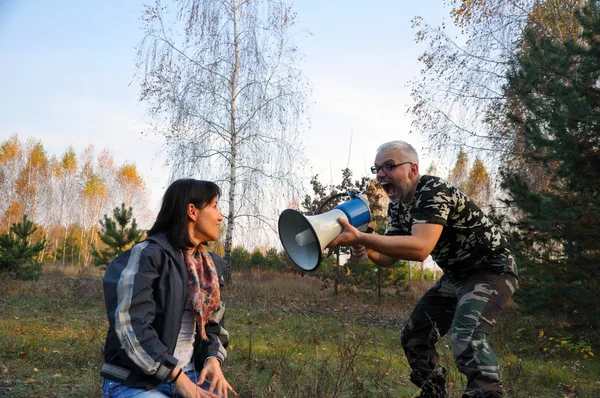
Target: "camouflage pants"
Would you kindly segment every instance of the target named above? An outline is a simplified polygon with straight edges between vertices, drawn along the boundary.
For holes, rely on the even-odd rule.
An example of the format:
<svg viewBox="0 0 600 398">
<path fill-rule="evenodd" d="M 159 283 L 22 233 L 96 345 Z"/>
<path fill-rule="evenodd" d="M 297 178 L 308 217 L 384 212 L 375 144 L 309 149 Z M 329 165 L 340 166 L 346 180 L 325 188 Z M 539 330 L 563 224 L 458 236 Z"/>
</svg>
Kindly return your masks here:
<svg viewBox="0 0 600 398">
<path fill-rule="evenodd" d="M 487 338 L 503 308 L 518 286 L 517 278 L 509 273 L 501 274 L 493 270 L 482 269 L 461 277 L 444 274 L 421 298 L 401 333 L 401 342 L 412 370 L 411 380 L 432 397 L 445 396 L 445 381 L 446 371 L 440 364 L 440 358 L 435 346 L 436 342 L 450 330 L 451 334 L 453 356 L 458 369 L 467 376 L 467 387 L 463 397 L 503 397 L 502 384 L 499 378 L 499 366 L 494 353 L 488 343 Z"/>
</svg>

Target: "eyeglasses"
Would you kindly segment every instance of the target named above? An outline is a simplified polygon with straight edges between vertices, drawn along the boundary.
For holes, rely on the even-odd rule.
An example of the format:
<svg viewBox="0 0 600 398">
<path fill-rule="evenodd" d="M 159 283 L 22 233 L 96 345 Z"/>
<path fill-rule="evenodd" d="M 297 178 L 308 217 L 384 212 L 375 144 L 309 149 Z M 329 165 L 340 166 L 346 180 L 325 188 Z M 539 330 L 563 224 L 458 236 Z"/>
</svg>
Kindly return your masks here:
<svg viewBox="0 0 600 398">
<path fill-rule="evenodd" d="M 385 164 L 381 166 L 372 166 L 370 169 L 373 174 L 378 174 L 381 169 L 386 175 L 388 173 L 397 167 L 402 165 L 405 164 L 410 164 L 412 165 L 414 163 L 406 161 L 408 162 L 403 162 L 395 164 Z"/>
</svg>

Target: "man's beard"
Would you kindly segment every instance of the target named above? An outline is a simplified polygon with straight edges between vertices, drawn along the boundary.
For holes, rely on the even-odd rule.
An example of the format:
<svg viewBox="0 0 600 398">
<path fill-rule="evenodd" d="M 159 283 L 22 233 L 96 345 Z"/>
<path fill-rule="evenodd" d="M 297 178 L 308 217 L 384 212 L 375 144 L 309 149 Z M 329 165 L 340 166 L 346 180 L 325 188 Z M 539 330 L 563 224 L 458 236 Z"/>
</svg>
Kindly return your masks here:
<svg viewBox="0 0 600 398">
<path fill-rule="evenodd" d="M 389 201 L 392 203 L 397 204 L 401 202 L 406 203 L 409 195 L 410 187 L 402 186 L 395 186 L 394 184 L 395 194 L 395 198 L 391 198 L 388 196 Z"/>
</svg>

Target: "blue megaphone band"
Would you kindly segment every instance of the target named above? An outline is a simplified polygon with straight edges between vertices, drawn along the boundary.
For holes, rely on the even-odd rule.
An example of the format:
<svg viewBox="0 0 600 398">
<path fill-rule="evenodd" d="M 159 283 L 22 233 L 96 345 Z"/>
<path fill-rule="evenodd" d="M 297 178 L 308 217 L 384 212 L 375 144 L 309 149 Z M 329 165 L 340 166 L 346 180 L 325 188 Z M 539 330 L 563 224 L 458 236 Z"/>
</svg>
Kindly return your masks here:
<svg viewBox="0 0 600 398">
<path fill-rule="evenodd" d="M 356 196 L 355 198 L 354 198 L 335 207 L 335 208 L 343 211 L 347 217 L 350 224 L 355 227 L 358 227 L 368 223 L 370 220 L 371 216 L 369 208 L 365 202 Z"/>
</svg>

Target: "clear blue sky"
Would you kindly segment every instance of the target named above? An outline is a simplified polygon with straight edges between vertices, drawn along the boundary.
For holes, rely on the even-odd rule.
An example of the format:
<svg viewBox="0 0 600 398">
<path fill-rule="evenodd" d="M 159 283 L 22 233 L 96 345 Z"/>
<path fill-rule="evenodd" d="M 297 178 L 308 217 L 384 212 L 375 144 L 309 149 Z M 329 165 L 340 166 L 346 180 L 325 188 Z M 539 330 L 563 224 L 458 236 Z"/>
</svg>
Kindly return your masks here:
<svg viewBox="0 0 600 398">
<path fill-rule="evenodd" d="M 128 161 L 136 163 L 151 192 L 153 207 L 157 207 L 167 179 L 160 153 L 160 139 L 139 135 L 149 121 L 138 102 L 139 88 L 134 77 L 135 46 L 143 39 L 139 17 L 146 1 L 84 0 L 0 0 L 0 142 L 17 132 L 22 140 L 31 137 L 41 140 L 50 155 L 61 155 L 71 143 L 78 152 L 92 143 L 98 151 L 108 147 L 112 152 L 118 165 Z M 406 1 L 398 0 L 382 0 L 375 2 L 331 0 L 299 0 L 293 5 L 298 14 L 298 27 L 312 34 L 298 36 L 298 44 L 305 57 L 302 67 L 313 88 L 310 130 L 306 131 L 306 152 L 310 165 L 304 176 L 320 173 L 323 182 L 337 181 L 348 160 L 351 130 L 353 138 L 349 165 L 357 178 L 366 174 L 379 144 L 394 139 L 405 139 L 420 149 L 424 142 L 419 135 L 407 135 L 411 125 L 406 113 L 410 100 L 406 83 L 418 75 L 417 57 L 425 48 L 414 43 L 415 32 L 409 21 L 419 14 L 435 25 L 448 13 L 441 0 Z M 421 153 L 421 168 L 426 169 L 432 159 L 427 153 Z"/>
</svg>

